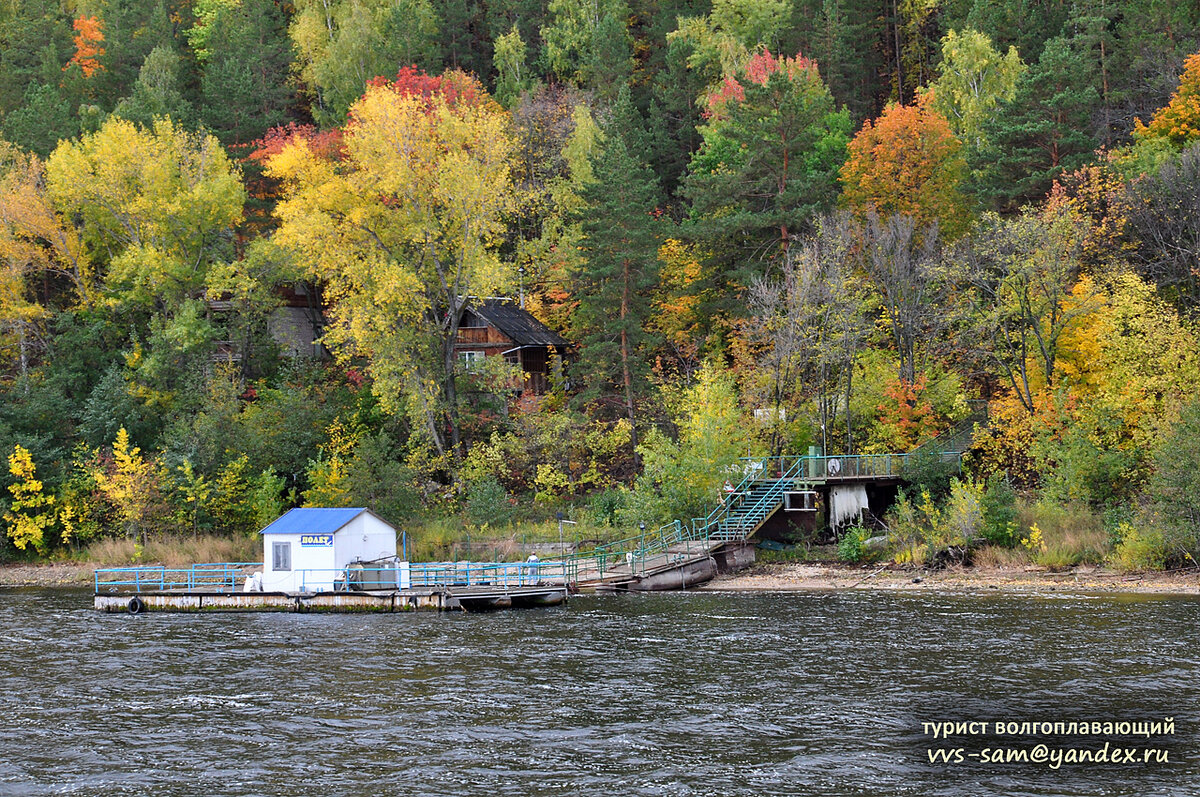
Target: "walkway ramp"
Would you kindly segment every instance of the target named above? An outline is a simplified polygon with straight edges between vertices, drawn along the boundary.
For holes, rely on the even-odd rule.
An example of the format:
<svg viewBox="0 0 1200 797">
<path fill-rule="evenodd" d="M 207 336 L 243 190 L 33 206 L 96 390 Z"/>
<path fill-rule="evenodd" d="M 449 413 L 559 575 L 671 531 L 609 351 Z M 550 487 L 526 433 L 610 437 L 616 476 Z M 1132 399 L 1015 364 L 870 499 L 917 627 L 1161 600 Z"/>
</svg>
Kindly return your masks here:
<svg viewBox="0 0 1200 797">
<path fill-rule="evenodd" d="M 744 545 L 777 512 L 791 500 L 805 501 L 818 490 L 841 486 L 900 484 L 913 466 L 931 457 L 958 466 L 971 441 L 976 424 L 987 420 L 985 412 L 976 412 L 953 428 L 907 454 L 786 456 L 743 460 L 745 478 L 728 492 L 706 517 L 680 521 L 626 539 L 601 545 L 571 557 L 580 589 L 602 589 L 623 584 L 669 582 L 673 571 L 683 574 L 735 546 Z"/>
</svg>

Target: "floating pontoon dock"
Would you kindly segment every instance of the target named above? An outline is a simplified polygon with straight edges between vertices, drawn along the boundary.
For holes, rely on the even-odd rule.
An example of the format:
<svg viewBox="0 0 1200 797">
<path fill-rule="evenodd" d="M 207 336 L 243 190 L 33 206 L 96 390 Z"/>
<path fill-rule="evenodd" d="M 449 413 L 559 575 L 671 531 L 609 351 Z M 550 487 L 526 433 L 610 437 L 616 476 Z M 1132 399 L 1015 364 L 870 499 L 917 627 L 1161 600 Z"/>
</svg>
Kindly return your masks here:
<svg viewBox="0 0 1200 797">
<path fill-rule="evenodd" d="M 398 563 L 384 567 L 349 566 L 332 573 L 324 571 L 299 572 L 301 590 L 294 592 L 256 591 L 254 574 L 262 569 L 261 563 L 215 563 L 175 569 L 154 566 L 99 569 L 95 571 L 95 609 L 108 612 L 245 612 L 256 611 L 311 612 L 404 612 L 418 610 L 484 610 L 557 605 L 564 602 L 575 579 L 573 561 L 553 562 L 497 563 Z M 305 590 L 305 583 L 330 583 L 335 585 L 334 590 Z"/>
</svg>

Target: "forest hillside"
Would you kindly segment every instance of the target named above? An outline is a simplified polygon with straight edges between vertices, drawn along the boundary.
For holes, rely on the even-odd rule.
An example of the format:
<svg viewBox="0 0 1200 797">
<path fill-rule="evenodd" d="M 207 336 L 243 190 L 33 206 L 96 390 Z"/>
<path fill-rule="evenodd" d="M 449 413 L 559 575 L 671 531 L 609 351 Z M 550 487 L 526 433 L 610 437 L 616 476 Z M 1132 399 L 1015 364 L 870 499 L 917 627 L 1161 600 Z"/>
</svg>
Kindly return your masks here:
<svg viewBox="0 0 1200 797">
<path fill-rule="evenodd" d="M 444 0 L 16 0 L 0 5 L 0 559 L 66 556 L 111 540 L 141 546 L 170 535 L 244 538 L 291 505 L 368 506 L 436 549 L 464 536 L 507 537 L 562 513 L 595 537 L 705 514 L 749 455 L 899 453 L 981 418 L 960 474 L 928 463 L 888 515 L 842 539 L 842 557 L 862 559 L 864 538 L 886 532 L 892 557 L 919 564 L 952 549 L 995 564 L 1192 566 L 1200 548 L 1200 7 L 1192 0 Z M 523 325 L 508 348 L 467 350 L 490 315 Z"/>
</svg>

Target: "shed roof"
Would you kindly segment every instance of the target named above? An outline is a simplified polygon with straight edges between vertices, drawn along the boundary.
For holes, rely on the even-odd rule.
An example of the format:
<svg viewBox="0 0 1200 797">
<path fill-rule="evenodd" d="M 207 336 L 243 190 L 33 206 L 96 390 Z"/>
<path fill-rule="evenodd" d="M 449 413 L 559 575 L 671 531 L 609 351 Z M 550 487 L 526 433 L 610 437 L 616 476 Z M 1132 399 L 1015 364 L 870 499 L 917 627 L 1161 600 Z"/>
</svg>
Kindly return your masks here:
<svg viewBox="0 0 1200 797">
<path fill-rule="evenodd" d="M 489 298 L 482 300 L 481 304 L 469 306 L 469 309 L 483 318 L 510 338 L 520 346 L 549 346 L 564 347 L 568 345 L 566 340 L 560 336 L 525 310 L 510 300 Z"/>
<path fill-rule="evenodd" d="M 313 508 L 293 508 L 263 529 L 260 534 L 331 534 L 341 529 L 352 520 L 368 510 L 364 508 Z"/>
</svg>

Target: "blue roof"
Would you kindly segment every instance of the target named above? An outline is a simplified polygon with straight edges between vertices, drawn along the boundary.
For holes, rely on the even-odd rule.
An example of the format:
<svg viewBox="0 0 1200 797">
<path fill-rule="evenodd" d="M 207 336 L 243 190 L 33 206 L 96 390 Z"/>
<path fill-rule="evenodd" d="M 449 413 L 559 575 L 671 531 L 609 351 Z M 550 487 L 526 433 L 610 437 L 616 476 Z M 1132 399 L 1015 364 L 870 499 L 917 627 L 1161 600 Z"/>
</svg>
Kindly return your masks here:
<svg viewBox="0 0 1200 797">
<path fill-rule="evenodd" d="M 261 534 L 329 534 L 337 531 L 367 509 L 364 508 L 293 508 L 260 531 Z"/>
</svg>

